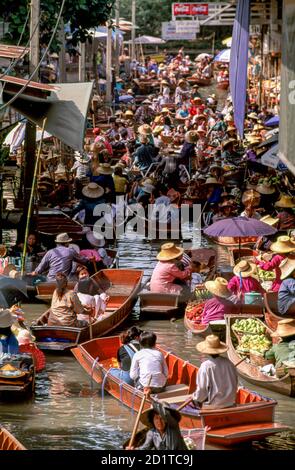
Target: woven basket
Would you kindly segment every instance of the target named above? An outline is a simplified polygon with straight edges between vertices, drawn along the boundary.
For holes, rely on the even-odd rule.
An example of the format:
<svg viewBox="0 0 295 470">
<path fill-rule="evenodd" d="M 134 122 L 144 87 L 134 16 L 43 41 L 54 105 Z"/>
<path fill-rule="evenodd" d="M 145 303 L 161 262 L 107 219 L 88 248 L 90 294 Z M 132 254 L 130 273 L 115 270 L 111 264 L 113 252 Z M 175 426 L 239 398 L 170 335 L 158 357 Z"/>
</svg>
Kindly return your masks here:
<svg viewBox="0 0 295 470">
<path fill-rule="evenodd" d="M 273 360 L 269 360 L 264 358 L 263 355 L 255 351 L 250 350 L 250 362 L 255 365 L 258 366 L 263 366 L 274 363 Z"/>
<path fill-rule="evenodd" d="M 165 144 L 169 144 L 173 142 L 173 136 L 171 135 L 163 135 L 162 133 L 161 138 L 162 142 Z"/>
</svg>

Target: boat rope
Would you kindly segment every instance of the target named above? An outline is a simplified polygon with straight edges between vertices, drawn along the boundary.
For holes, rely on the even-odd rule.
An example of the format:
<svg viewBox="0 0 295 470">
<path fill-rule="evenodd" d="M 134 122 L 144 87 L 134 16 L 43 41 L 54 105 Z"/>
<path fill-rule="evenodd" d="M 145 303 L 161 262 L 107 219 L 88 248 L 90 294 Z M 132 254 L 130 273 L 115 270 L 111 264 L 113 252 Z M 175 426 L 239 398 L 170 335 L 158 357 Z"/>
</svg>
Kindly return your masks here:
<svg viewBox="0 0 295 470">
<path fill-rule="evenodd" d="M 132 412 L 133 414 L 135 410 L 134 409 L 134 405 L 136 394 L 137 388 L 136 390 L 135 386 L 132 394 L 131 407 Z"/>
<path fill-rule="evenodd" d="M 98 355 L 95 359 L 91 368 L 90 383 L 91 390 L 93 390 L 93 377 L 94 369 L 99 359 L 99 357 Z"/>
</svg>

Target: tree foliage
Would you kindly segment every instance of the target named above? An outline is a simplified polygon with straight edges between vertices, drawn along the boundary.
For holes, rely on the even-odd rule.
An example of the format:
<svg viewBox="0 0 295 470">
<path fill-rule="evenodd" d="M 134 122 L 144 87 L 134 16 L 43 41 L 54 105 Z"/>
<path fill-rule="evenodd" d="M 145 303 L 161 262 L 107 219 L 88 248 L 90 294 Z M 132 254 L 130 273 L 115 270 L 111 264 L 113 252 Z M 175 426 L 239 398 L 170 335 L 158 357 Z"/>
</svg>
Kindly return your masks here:
<svg viewBox="0 0 295 470">
<path fill-rule="evenodd" d="M 110 17 L 113 5 L 115 0 L 66 0 L 62 16 L 65 24 L 69 22 L 73 38 L 72 42 L 75 44 L 80 41 L 84 43 L 88 36 L 88 29 L 104 24 Z M 9 39 L 16 44 L 24 25 L 30 2 L 27 0 L 1 0 L 0 5 L 0 18 L 9 23 Z M 41 13 L 40 24 L 40 42 L 47 43 L 55 25 L 61 4 L 61 0 L 40 0 L 40 9 Z M 24 41 L 28 40 L 29 34 L 27 27 L 27 33 L 24 37 Z"/>
<path fill-rule="evenodd" d="M 162 22 L 171 21 L 172 11 L 172 0 L 136 0 L 136 25 L 140 28 L 135 31 L 137 36 L 144 34 L 155 36 L 161 36 Z M 131 20 L 131 10 L 132 0 L 120 0 L 120 17 L 123 17 L 127 20 Z"/>
</svg>

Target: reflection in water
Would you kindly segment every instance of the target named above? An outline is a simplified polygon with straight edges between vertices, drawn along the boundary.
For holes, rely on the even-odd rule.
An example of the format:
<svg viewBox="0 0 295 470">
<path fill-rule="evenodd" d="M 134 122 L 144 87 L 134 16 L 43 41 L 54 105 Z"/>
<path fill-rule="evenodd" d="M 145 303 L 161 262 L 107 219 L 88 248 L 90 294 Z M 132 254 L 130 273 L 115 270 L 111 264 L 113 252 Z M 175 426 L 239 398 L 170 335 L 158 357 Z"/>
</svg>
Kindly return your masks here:
<svg viewBox="0 0 295 470">
<path fill-rule="evenodd" d="M 55 354 L 47 354 L 47 370 L 39 374 L 36 383 L 36 393 L 33 399 L 22 402 L 1 403 L 0 421 L 29 449 L 119 449 L 130 435 L 137 415 L 106 393 L 102 400 L 101 387 L 94 383 L 92 388 L 90 378 L 84 371 L 71 354 L 63 356 Z M 138 303 L 129 321 L 125 323 L 121 329 L 111 334 L 113 335 L 135 323 L 141 327 L 155 331 L 158 337 L 158 343 L 167 349 L 199 366 L 201 358 L 195 348 L 199 338 L 193 336 L 184 329 L 183 320 L 179 319 L 172 322 L 165 320 L 148 320 L 140 317 Z M 156 257 L 160 244 L 136 239 L 131 242 L 127 240 L 119 241 L 120 268 L 141 268 L 145 270 L 144 282 L 149 278 L 156 263 Z M 275 398 L 278 402 L 275 419 L 294 428 L 294 403 L 292 399 L 245 383 L 248 388 L 257 390 L 261 394 Z M 283 437 L 274 436 L 255 444 L 255 448 L 294 448 L 294 433 L 283 433 Z M 37 318 L 46 308 L 44 304 L 23 305 L 28 323 Z M 222 247 L 217 247 L 219 259 L 218 265 L 229 264 L 227 250 Z M 207 240 L 202 239 L 203 246 L 208 246 Z"/>
</svg>

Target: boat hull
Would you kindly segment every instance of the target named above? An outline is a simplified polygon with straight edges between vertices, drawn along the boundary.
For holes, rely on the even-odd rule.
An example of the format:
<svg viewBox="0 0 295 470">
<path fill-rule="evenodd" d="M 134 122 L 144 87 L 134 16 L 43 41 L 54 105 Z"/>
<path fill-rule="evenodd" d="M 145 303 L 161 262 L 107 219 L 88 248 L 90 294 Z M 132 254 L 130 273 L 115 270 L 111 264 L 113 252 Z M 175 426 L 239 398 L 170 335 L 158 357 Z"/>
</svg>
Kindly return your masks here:
<svg viewBox="0 0 295 470">
<path fill-rule="evenodd" d="M 0 428 L 0 450 L 8 451 L 17 450 L 26 450 L 26 448 L 10 433 L 7 429 L 2 426 Z"/>
<path fill-rule="evenodd" d="M 216 244 L 218 245 L 225 246 L 235 246 L 252 245 L 256 243 L 257 241 L 257 237 L 207 237 L 211 240 Z"/>
</svg>

